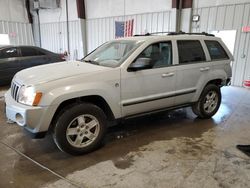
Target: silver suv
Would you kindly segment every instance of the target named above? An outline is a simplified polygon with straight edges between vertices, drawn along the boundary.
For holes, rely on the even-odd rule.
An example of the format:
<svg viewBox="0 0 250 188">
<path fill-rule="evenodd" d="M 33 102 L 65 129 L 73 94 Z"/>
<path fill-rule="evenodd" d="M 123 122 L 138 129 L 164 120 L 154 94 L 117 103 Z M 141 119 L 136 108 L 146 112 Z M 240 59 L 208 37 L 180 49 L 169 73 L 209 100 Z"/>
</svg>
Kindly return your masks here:
<svg viewBox="0 0 250 188">
<path fill-rule="evenodd" d="M 6 114 L 8 119 L 22 126 L 37 138 L 43 137 L 51 129 L 56 144 L 62 151 L 72 154 L 81 154 L 92 151 L 101 145 L 109 122 L 155 112 L 177 108 L 191 106 L 195 114 L 201 118 L 209 118 L 217 112 L 221 102 L 221 96 L 220 87 L 229 84 L 232 73 L 230 63 L 234 58 L 221 40 L 207 33 L 195 34 L 172 33 L 164 36 L 138 36 L 110 41 L 104 44 L 88 55 L 82 61 L 66 62 L 40 66 L 20 71 L 13 77 L 11 88 L 5 95 L 6 107 Z"/>
</svg>

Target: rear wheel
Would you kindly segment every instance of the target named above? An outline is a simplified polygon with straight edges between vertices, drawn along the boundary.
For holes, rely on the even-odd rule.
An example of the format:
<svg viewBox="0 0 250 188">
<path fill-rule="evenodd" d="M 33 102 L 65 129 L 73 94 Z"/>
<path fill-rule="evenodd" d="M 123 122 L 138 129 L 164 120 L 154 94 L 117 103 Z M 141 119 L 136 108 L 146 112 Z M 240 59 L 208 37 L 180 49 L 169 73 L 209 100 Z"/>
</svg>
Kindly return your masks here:
<svg viewBox="0 0 250 188">
<path fill-rule="evenodd" d="M 221 103 L 221 95 L 220 88 L 217 86 L 212 84 L 208 84 L 204 89 L 198 101 L 192 107 L 193 112 L 200 118 L 211 118 L 218 110 Z"/>
<path fill-rule="evenodd" d="M 55 142 L 59 149 L 67 153 L 74 155 L 78 155 L 90 152 L 96 149 L 101 146 L 106 129 L 106 119 L 105 115 L 102 110 L 98 107 L 92 104 L 86 103 L 76 104 L 67 108 L 60 116 L 55 124 L 53 136 Z"/>
</svg>

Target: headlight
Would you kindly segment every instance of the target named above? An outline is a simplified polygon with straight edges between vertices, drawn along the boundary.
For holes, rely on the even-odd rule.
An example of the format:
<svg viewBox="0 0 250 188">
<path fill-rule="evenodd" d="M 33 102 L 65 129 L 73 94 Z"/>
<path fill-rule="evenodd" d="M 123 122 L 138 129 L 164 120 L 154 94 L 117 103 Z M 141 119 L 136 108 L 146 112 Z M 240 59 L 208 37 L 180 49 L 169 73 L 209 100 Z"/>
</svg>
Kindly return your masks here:
<svg viewBox="0 0 250 188">
<path fill-rule="evenodd" d="M 42 96 L 42 93 L 40 92 L 36 92 L 34 88 L 35 87 L 30 86 L 28 87 L 22 86 L 20 89 L 18 98 L 18 102 L 22 103 L 23 104 L 34 106 L 37 106 L 39 103 Z"/>
</svg>

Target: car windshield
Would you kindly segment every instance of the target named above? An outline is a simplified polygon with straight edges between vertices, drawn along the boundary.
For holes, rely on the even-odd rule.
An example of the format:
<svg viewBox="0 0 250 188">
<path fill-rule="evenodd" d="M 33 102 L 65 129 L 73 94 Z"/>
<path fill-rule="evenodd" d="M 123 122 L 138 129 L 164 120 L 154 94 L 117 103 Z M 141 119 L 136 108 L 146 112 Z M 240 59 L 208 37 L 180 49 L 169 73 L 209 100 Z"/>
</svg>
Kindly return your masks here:
<svg viewBox="0 0 250 188">
<path fill-rule="evenodd" d="M 111 67 L 116 67 L 120 66 L 127 57 L 144 42 L 141 41 L 129 40 L 118 40 L 114 41 L 108 42 L 99 47 L 91 53 L 85 57 L 82 61 L 102 66 Z"/>
</svg>

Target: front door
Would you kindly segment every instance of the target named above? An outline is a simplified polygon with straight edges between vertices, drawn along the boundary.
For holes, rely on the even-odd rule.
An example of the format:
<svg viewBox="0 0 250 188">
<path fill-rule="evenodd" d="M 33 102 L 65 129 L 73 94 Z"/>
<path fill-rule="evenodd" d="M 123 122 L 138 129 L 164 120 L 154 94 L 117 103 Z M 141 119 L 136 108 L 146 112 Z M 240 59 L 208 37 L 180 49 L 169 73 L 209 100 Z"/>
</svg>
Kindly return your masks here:
<svg viewBox="0 0 250 188">
<path fill-rule="evenodd" d="M 173 66 L 173 59 L 172 44 L 169 40 L 165 42 L 160 42 L 149 45 L 134 61 L 133 63 L 140 58 L 145 58 L 150 59 L 152 64 L 151 68 L 135 71 L 130 72 L 127 70 L 122 70 L 121 77 L 121 95 L 122 101 L 121 103 L 123 116 L 127 116 L 156 110 L 168 107 L 173 105 L 175 89 L 175 83 L 176 77 L 175 66 Z"/>
</svg>

